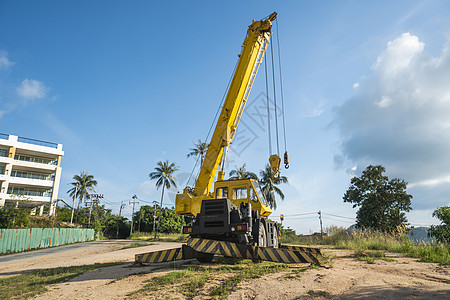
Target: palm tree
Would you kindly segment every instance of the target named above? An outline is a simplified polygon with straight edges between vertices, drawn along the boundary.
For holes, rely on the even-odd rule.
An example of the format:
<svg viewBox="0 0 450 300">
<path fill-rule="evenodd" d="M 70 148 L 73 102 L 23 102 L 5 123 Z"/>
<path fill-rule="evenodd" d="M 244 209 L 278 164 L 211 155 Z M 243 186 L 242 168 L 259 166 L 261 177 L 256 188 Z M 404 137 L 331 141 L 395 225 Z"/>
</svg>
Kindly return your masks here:
<svg viewBox="0 0 450 300">
<path fill-rule="evenodd" d="M 230 171 L 229 176 L 229 180 L 251 179 L 258 180 L 258 178 L 256 174 L 252 172 L 246 171 L 246 164 L 244 163 L 242 167 L 238 168 L 237 166 L 235 167 L 236 169 Z"/>
<path fill-rule="evenodd" d="M 277 180 L 273 180 L 273 171 L 270 165 L 268 163 L 265 167 L 265 169 L 260 171 L 260 175 L 261 177 L 259 181 L 262 187 L 262 191 L 270 207 L 274 209 L 277 207 L 275 193 L 279 195 L 282 200 L 284 200 L 284 195 L 280 188 L 274 185 L 277 185 L 283 183 L 288 183 L 288 180 L 286 176 L 282 176 Z"/>
<path fill-rule="evenodd" d="M 203 163 L 203 161 L 207 151 L 209 144 L 205 142 L 202 142 L 199 138 L 198 143 L 195 143 L 194 141 L 194 148 L 190 148 L 190 150 L 191 152 L 187 154 L 187 157 L 196 156 L 200 155 L 201 161 L 201 166 Z"/>
<path fill-rule="evenodd" d="M 176 178 L 172 174 L 178 170 L 174 163 L 170 163 L 167 161 L 162 162 L 160 160 L 155 168 L 155 171 L 150 173 L 149 176 L 151 180 L 156 180 L 156 186 L 158 190 L 161 186 L 163 187 L 162 192 L 160 208 L 159 212 L 157 228 L 156 229 L 154 238 L 156 239 L 160 223 L 161 213 L 162 207 L 165 188 L 169 189 L 172 186 L 177 187 L 175 182 Z"/>
<path fill-rule="evenodd" d="M 81 202 L 86 199 L 89 192 L 95 192 L 95 188 L 97 185 L 97 181 L 95 180 L 93 175 L 89 175 L 87 172 L 81 171 L 79 175 L 74 175 L 73 178 L 75 182 L 70 183 L 73 187 L 67 191 L 72 198 L 79 198 L 77 213 L 75 224 L 77 221 L 78 213 Z M 74 205 L 75 207 L 75 202 Z"/>
</svg>

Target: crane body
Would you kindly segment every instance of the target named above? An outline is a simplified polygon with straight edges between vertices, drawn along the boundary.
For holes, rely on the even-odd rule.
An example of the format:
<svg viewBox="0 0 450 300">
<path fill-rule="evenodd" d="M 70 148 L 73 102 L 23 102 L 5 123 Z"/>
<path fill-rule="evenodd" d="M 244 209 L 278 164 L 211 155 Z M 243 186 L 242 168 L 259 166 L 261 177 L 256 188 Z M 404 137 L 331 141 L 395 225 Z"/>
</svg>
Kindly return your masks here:
<svg viewBox="0 0 450 300">
<path fill-rule="evenodd" d="M 206 237 L 215 239 L 277 247 L 278 243 L 278 230 L 275 222 L 266 219 L 272 212 L 266 201 L 257 181 L 251 179 L 237 180 L 224 180 L 224 174 L 223 169 L 228 148 L 232 142 L 256 75 L 270 41 L 272 24 L 276 17 L 277 13 L 272 13 L 268 18 L 258 21 L 253 21 L 249 27 L 243 44 L 241 53 L 212 137 L 195 185 L 193 189 L 185 188 L 182 194 L 176 196 L 175 214 L 190 215 L 194 217 L 194 225 L 184 227 L 184 232 L 196 237 Z M 211 193 L 210 191 L 217 173 L 217 180 Z"/>
<path fill-rule="evenodd" d="M 159 262 L 190 258 L 196 258 L 201 262 L 210 262 L 215 254 L 235 257 L 268 260 L 290 263 L 301 262 L 310 262 L 318 264 L 317 256 L 321 252 L 312 248 L 290 247 L 284 246 L 280 249 L 279 236 L 279 230 L 276 222 L 268 219 L 272 211 L 265 198 L 257 181 L 252 179 L 225 180 L 224 168 L 227 150 L 232 142 L 259 67 L 262 61 L 271 37 L 272 23 L 278 15 L 274 12 L 266 18 L 258 21 L 253 20 L 247 31 L 247 35 L 244 41 L 237 65 L 233 76 L 198 176 L 194 188 L 186 187 L 182 193 L 176 195 L 175 208 L 175 213 L 194 217 L 191 225 L 183 227 L 183 233 L 190 235 L 187 244 L 180 248 L 141 254 L 136 255 L 135 264 L 141 264 L 147 262 Z M 278 174 L 281 159 L 275 154 L 270 156 L 269 162 L 276 177 Z"/>
</svg>

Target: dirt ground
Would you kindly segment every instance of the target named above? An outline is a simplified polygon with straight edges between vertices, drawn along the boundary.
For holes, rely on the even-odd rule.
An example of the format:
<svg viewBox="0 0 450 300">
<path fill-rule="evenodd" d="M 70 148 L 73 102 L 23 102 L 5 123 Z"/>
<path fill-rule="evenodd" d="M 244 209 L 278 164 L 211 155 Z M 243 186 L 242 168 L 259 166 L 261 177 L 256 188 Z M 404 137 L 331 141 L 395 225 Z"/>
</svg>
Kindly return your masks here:
<svg viewBox="0 0 450 300">
<path fill-rule="evenodd" d="M 240 283 L 237 290 L 230 295 L 228 299 L 396 299 L 450 299 L 450 266 L 419 262 L 415 259 L 392 253 L 385 254 L 394 261 L 376 260 L 373 264 L 355 259 L 353 251 L 329 249 L 322 250 L 330 258 L 326 268 L 308 269 L 294 277 L 289 275 L 289 271 L 283 271 Z M 155 264 L 142 267 L 132 267 L 135 254 L 177 247 L 178 243 L 156 243 L 149 246 L 119 250 L 130 241 L 105 241 L 104 244 L 92 246 L 41 256 L 37 259 L 30 258 L 0 263 L 0 277 L 23 273 L 29 270 L 119 261 L 126 261 L 126 264 L 107 267 L 85 273 L 66 282 L 49 286 L 47 292 L 36 297 L 38 299 L 125 299 L 128 294 L 141 288 L 150 277 L 170 272 L 174 268 L 172 264 Z M 155 297 L 163 299 L 169 295 L 162 291 Z"/>
</svg>

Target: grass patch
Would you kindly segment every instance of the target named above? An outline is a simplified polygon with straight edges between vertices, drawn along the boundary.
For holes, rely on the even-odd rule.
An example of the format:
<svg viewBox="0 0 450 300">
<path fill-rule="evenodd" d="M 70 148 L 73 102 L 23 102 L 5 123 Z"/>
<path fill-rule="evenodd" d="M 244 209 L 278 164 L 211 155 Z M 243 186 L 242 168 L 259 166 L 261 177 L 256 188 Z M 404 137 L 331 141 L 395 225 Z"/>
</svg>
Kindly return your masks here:
<svg viewBox="0 0 450 300">
<path fill-rule="evenodd" d="M 105 267 L 121 264 L 124 263 L 102 263 L 104 264 L 99 264 L 57 268 L 41 270 L 37 270 L 24 274 L 0 279 L 0 299 L 26 299 L 37 295 L 47 290 L 46 285 L 67 281 L 85 272 Z"/>
<path fill-rule="evenodd" d="M 133 240 L 148 241 L 154 241 L 175 242 L 184 242 L 188 235 L 182 234 L 169 234 L 159 233 L 156 239 L 154 237 L 154 233 L 144 232 L 137 232 L 133 233 L 129 239 Z"/>
<path fill-rule="evenodd" d="M 132 244 L 125 246 L 118 250 L 122 250 L 125 249 L 141 247 L 146 246 L 153 245 L 154 243 L 137 242 L 133 242 Z"/>
<path fill-rule="evenodd" d="M 244 281 L 260 277 L 267 274 L 279 272 L 291 268 L 298 268 L 298 266 L 269 262 L 255 263 L 250 260 L 241 260 L 219 257 L 211 263 L 206 265 L 194 265 L 188 264 L 175 266 L 178 270 L 160 276 L 156 276 L 147 281 L 144 287 L 129 294 L 133 298 L 140 298 L 143 296 L 157 297 L 162 291 L 169 298 L 178 294 L 182 294 L 186 299 L 191 299 L 197 296 L 206 297 L 210 297 L 222 299 L 226 299 L 231 292 L 237 289 L 237 286 Z M 204 291 L 204 285 L 211 282 L 211 286 Z"/>
<path fill-rule="evenodd" d="M 365 261 L 370 264 L 374 264 L 376 260 L 393 261 L 395 260 L 384 255 L 386 254 L 382 251 L 373 251 L 369 250 L 365 251 L 360 251 L 360 250 L 355 252 L 355 256 L 358 260 L 363 261 Z"/>
<path fill-rule="evenodd" d="M 319 267 L 315 265 L 311 264 L 310 266 L 302 267 L 298 268 L 290 267 L 290 272 L 284 277 L 287 279 L 300 279 L 301 277 L 301 273 L 305 272 L 306 270 L 313 269 L 318 269 Z"/>
<path fill-rule="evenodd" d="M 171 272 L 167 274 L 161 276 L 157 276 L 150 279 L 144 287 L 140 289 L 129 294 L 132 298 L 140 298 L 140 296 L 147 294 L 154 291 L 163 290 L 166 292 L 171 288 L 175 287 L 175 291 L 183 294 L 186 298 L 191 299 L 196 296 L 197 296 L 200 290 L 204 285 L 210 277 L 209 270 L 196 270 L 190 267 L 185 270 Z"/>
<path fill-rule="evenodd" d="M 343 227 L 331 227 L 326 229 L 328 236 L 321 238 L 315 236 L 311 237 L 295 236 L 291 235 L 282 237 L 282 242 L 286 243 L 302 245 L 316 244 L 329 245 L 342 249 L 347 249 L 359 251 L 375 250 L 402 253 L 412 257 L 417 258 L 424 262 L 429 262 L 438 263 L 446 265 L 450 265 L 450 245 L 441 243 L 435 244 L 414 244 L 402 230 L 390 233 L 386 233 L 370 230 L 355 230 L 349 233 Z"/>
<path fill-rule="evenodd" d="M 331 296 L 328 292 L 319 290 L 318 291 L 310 290 L 306 293 L 311 297 L 313 298 L 320 297 L 327 298 L 331 298 Z"/>
<path fill-rule="evenodd" d="M 229 278 L 222 281 L 217 287 L 213 288 L 210 292 L 210 296 L 218 296 L 221 298 L 226 298 L 230 293 L 236 289 L 238 284 L 246 280 L 258 278 L 266 274 L 275 273 L 279 272 L 288 268 L 288 265 L 279 263 L 273 263 L 269 262 L 257 263 L 256 264 L 249 260 L 242 260 L 237 266 L 237 270 L 233 270 L 234 275 Z"/>
</svg>

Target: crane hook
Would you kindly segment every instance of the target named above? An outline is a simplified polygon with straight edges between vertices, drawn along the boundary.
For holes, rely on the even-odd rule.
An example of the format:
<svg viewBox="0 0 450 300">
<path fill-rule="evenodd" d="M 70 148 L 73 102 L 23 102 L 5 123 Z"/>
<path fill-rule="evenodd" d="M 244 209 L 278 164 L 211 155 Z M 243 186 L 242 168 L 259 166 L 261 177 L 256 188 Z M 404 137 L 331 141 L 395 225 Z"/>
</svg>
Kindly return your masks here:
<svg viewBox="0 0 450 300">
<path fill-rule="evenodd" d="M 289 156 L 287 151 L 285 151 L 284 155 L 284 159 L 285 169 L 289 169 Z"/>
<path fill-rule="evenodd" d="M 279 170 L 281 160 L 277 154 L 270 155 L 269 162 L 272 169 L 273 174 L 272 175 L 273 180 L 277 181 L 280 179 L 280 175 Z"/>
</svg>

